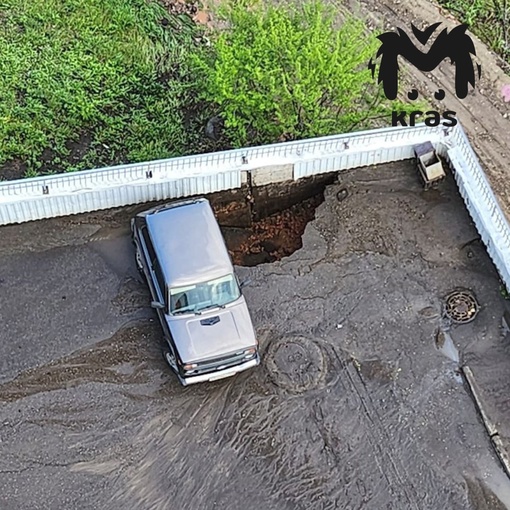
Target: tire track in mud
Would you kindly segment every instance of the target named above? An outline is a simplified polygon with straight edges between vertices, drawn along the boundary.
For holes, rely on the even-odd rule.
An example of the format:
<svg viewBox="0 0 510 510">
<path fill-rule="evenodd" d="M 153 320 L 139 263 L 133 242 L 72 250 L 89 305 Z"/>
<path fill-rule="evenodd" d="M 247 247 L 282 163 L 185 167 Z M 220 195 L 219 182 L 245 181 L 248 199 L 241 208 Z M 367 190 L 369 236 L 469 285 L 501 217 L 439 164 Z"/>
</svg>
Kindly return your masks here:
<svg viewBox="0 0 510 510">
<path fill-rule="evenodd" d="M 152 341 L 157 334 L 156 325 L 146 322 L 145 324 L 126 326 L 115 333 L 112 337 L 97 344 L 92 348 L 81 350 L 57 360 L 35 368 L 24 371 L 15 378 L 0 385 L 0 402 L 11 402 L 40 393 L 71 388 L 90 382 L 132 385 L 150 382 L 151 363 L 157 358 L 155 349 Z"/>
<path fill-rule="evenodd" d="M 234 381 L 227 381 L 211 386 L 180 388 L 172 377 L 171 394 L 166 390 L 161 390 L 158 408 L 150 412 L 146 423 L 142 425 L 132 442 L 136 447 L 137 453 L 132 456 L 129 466 L 117 480 L 116 489 L 112 498 L 112 508 L 124 508 L 128 505 L 133 508 L 149 508 L 153 510 L 167 510 L 169 500 L 177 508 L 208 508 L 199 501 L 207 501 L 215 491 L 210 488 L 222 489 L 213 478 L 218 474 L 213 467 L 221 467 L 221 456 L 215 460 L 217 454 L 209 436 L 210 432 L 215 430 L 219 415 L 222 411 Z"/>
<path fill-rule="evenodd" d="M 364 387 L 356 383 L 359 377 L 355 369 L 338 358 L 335 369 L 328 372 L 329 379 L 320 388 L 302 392 L 298 395 L 290 388 L 273 387 L 269 395 L 262 395 L 264 386 L 260 389 L 258 398 L 233 398 L 237 405 L 232 414 L 228 409 L 221 421 L 223 433 L 217 437 L 218 444 L 230 447 L 240 456 L 248 456 L 256 471 L 265 475 L 275 496 L 302 502 L 306 508 L 316 504 L 323 508 L 338 508 L 339 502 L 362 500 L 364 504 L 379 497 L 405 502 L 405 508 L 418 508 L 405 485 L 413 486 L 400 475 L 405 470 L 391 454 L 388 438 L 384 436 L 383 427 L 368 399 Z M 344 424 L 341 438 L 337 437 L 334 430 L 325 423 L 324 400 L 321 396 L 322 392 L 331 393 L 341 389 L 340 394 L 345 400 L 345 394 L 350 392 L 350 406 L 350 426 Z M 375 453 L 378 475 L 371 474 L 376 487 L 378 476 L 386 481 L 375 493 L 363 485 L 363 476 L 355 477 L 348 473 L 354 468 L 341 469 L 346 465 L 359 463 L 359 445 L 369 446 Z M 330 484 L 336 474 L 347 488 L 349 495 L 340 493 L 336 484 Z M 342 382 L 336 377 L 331 377 L 339 369 L 344 376 Z M 391 473 L 382 466 L 383 461 L 391 467 Z M 363 413 L 354 413 L 361 407 L 365 409 Z M 354 437 L 354 446 L 350 447 L 349 440 Z M 299 442 L 306 445 L 300 453 Z M 374 428 L 378 432 L 375 438 L 371 435 Z M 332 365 L 332 358 L 329 352 L 329 364 Z M 360 419 L 369 425 L 363 426 Z M 265 466 L 256 468 L 257 463 Z"/>
<path fill-rule="evenodd" d="M 327 503 L 327 499 L 324 495 L 324 485 L 330 475 L 323 470 L 317 469 L 313 462 L 309 462 L 296 445 L 305 441 L 307 429 L 304 425 L 299 432 L 286 426 L 286 422 L 292 419 L 296 410 L 302 407 L 303 403 L 298 403 L 299 397 L 292 397 L 284 402 L 278 394 L 249 399 L 237 407 L 237 411 L 232 416 L 228 410 L 228 417 L 221 420 L 222 433 L 215 439 L 219 449 L 227 448 L 232 449 L 238 459 L 243 458 L 251 471 L 263 480 L 274 500 L 291 500 L 296 508 L 308 508 Z M 310 455 L 319 455 L 323 445 L 319 445 Z M 299 423 L 299 417 L 296 416 L 295 422 Z"/>
<path fill-rule="evenodd" d="M 433 460 L 419 454 L 420 447 L 410 429 L 412 420 L 416 418 L 414 411 L 408 410 L 408 419 L 401 417 L 403 398 L 393 391 L 384 391 L 387 404 L 382 408 L 372 399 L 379 396 L 378 391 L 369 390 L 354 364 L 338 356 L 334 361 L 331 346 L 320 344 L 328 352 L 329 370 L 324 385 L 297 394 L 291 390 L 275 386 L 267 372 L 257 379 L 257 383 L 249 393 L 243 388 L 233 387 L 230 400 L 218 423 L 216 441 L 219 449 L 231 449 L 267 484 L 274 498 L 299 502 L 299 508 L 351 508 L 396 509 L 455 508 L 458 501 L 464 498 L 454 481 L 445 482 L 446 471 Z"/>
<path fill-rule="evenodd" d="M 419 365 L 412 369 L 408 366 L 404 368 L 409 380 L 397 383 L 399 371 L 395 371 L 385 384 L 373 378 L 369 371 L 364 369 L 365 362 L 355 362 L 346 366 L 347 379 L 346 384 L 357 396 L 362 406 L 360 410 L 371 433 L 369 437 L 375 451 L 379 452 L 379 469 L 387 474 L 394 494 L 398 503 L 395 508 L 414 508 L 425 509 L 448 508 L 472 508 L 467 505 L 465 488 L 457 476 L 458 470 L 470 468 L 458 460 L 463 456 L 470 456 L 472 446 L 458 440 L 457 430 L 450 426 L 450 421 L 459 417 L 458 399 L 465 397 L 462 386 L 448 370 L 439 369 L 421 374 Z M 469 416 L 476 421 L 477 416 Z"/>
<path fill-rule="evenodd" d="M 401 475 L 406 471 L 400 460 L 395 457 L 391 452 L 391 446 L 392 442 L 372 401 L 360 374 L 353 364 L 350 364 L 345 367 L 345 371 L 349 385 L 360 401 L 365 417 L 376 437 L 374 438 L 370 437 L 370 441 L 373 449 L 380 454 L 375 457 L 378 469 L 387 481 L 393 496 L 396 496 L 399 503 L 405 498 L 409 506 L 406 508 L 420 510 L 410 493 L 409 489 L 414 489 L 412 481 L 408 479 L 404 479 L 405 475 Z M 389 462 L 385 465 L 391 467 L 392 474 L 390 475 L 387 469 L 383 468 L 383 463 L 385 459 Z M 394 487 L 398 487 L 398 491 L 401 495 L 397 495 Z M 399 450 L 393 448 L 394 452 Z"/>
</svg>

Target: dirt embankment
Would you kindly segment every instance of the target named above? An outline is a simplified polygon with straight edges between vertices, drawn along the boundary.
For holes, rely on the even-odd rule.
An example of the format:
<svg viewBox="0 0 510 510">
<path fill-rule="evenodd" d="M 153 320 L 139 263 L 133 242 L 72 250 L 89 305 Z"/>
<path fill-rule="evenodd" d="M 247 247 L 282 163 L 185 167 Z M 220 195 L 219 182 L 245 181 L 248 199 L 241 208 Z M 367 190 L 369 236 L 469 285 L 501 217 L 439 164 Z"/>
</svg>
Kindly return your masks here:
<svg viewBox="0 0 510 510">
<path fill-rule="evenodd" d="M 505 102 L 502 93 L 503 86 L 510 83 L 510 78 L 503 70 L 504 63 L 475 36 L 470 34 L 475 44 L 477 60 L 482 64 L 481 80 L 465 99 L 459 100 L 455 95 L 455 66 L 445 61 L 431 73 L 423 73 L 402 61 L 413 87 L 419 91 L 420 97 L 432 102 L 438 111 L 453 110 L 466 132 L 474 149 L 477 154 L 500 204 L 508 219 L 510 219 L 510 180 L 508 174 L 508 166 L 510 159 L 510 102 Z M 376 26 L 380 27 L 382 22 L 387 30 L 400 26 L 407 31 L 412 23 L 421 28 L 439 22 L 445 27 L 452 28 L 460 23 L 452 15 L 432 2 L 421 0 L 361 0 L 349 0 L 350 7 L 353 11 L 366 17 Z M 434 100 L 434 92 L 440 88 L 446 91 L 446 98 L 441 101 Z"/>
</svg>

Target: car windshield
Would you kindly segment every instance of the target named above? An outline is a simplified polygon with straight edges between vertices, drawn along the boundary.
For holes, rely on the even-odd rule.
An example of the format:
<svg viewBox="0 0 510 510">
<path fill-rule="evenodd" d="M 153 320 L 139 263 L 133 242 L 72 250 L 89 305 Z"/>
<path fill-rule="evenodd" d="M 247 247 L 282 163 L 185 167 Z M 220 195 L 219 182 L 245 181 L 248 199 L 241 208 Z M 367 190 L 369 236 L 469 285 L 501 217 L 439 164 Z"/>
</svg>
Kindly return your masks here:
<svg viewBox="0 0 510 510">
<path fill-rule="evenodd" d="M 219 307 L 223 306 L 238 299 L 241 293 L 236 279 L 232 273 L 231 274 L 206 282 L 184 287 L 170 289 L 170 313 L 174 314 L 185 313 L 196 313 L 208 308 Z"/>
</svg>

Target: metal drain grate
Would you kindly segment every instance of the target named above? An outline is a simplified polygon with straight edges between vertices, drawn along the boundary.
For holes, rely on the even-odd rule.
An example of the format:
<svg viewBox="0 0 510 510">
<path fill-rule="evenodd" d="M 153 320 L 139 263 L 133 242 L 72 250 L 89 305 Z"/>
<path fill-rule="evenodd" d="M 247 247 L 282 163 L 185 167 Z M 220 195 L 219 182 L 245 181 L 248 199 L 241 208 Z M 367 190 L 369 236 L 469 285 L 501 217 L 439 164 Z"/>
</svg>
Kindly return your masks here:
<svg viewBox="0 0 510 510">
<path fill-rule="evenodd" d="M 479 310 L 479 306 L 473 294 L 466 290 L 460 290 L 451 293 L 446 299 L 445 309 L 445 313 L 453 322 L 463 324 L 471 322 L 476 316 Z"/>
</svg>

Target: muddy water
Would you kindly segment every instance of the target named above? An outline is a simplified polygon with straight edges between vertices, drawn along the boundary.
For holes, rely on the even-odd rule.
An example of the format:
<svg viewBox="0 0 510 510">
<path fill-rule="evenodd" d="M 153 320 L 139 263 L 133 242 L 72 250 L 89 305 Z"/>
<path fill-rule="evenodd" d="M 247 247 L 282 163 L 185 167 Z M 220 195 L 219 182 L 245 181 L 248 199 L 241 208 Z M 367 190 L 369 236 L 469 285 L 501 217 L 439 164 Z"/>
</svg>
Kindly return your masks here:
<svg viewBox="0 0 510 510">
<path fill-rule="evenodd" d="M 0 385 L 0 402 L 12 402 L 41 393 L 46 394 L 51 391 L 64 390 L 90 383 L 125 385 L 138 384 L 150 381 L 146 372 L 154 361 L 160 357 L 158 344 L 149 343 L 147 339 L 159 335 L 159 327 L 154 321 L 144 326 L 128 326 L 118 331 L 113 337 L 95 345 L 93 349 L 87 349 L 42 366 L 23 372 L 16 378 L 6 383 Z"/>
<path fill-rule="evenodd" d="M 445 356 L 456 363 L 460 363 L 460 357 L 459 352 L 453 341 L 452 337 L 448 331 L 442 330 L 440 329 L 436 335 L 436 345 L 439 351 Z"/>
<path fill-rule="evenodd" d="M 399 412 L 402 395 L 380 392 L 380 386 L 366 386 L 362 370 L 326 342 L 319 346 L 328 367 L 320 388 L 315 385 L 297 393 L 294 388 L 274 384 L 272 370 L 263 368 L 249 377 L 222 382 L 207 390 L 196 388 L 183 395 L 172 394 L 172 407 L 164 412 L 151 413 L 138 433 L 130 442 L 135 445 L 138 455 L 133 465 L 122 471 L 112 505 L 117 509 L 129 504 L 139 508 L 167 509 L 169 500 L 181 508 L 238 508 L 240 496 L 245 508 L 350 508 L 385 508 L 404 509 L 469 508 L 499 510 L 504 508 L 487 482 L 476 479 L 454 482 L 434 461 L 431 452 L 423 453 L 414 422 L 424 420 L 419 412 L 410 416 Z M 111 459 L 82 465 L 80 469 L 95 473 L 111 470 Z M 164 390 L 160 394 L 160 404 L 169 403 Z M 281 339 L 282 349 L 296 341 Z M 281 359 L 280 349 L 274 349 L 275 363 Z M 456 455 L 455 442 L 449 445 L 451 457 Z M 381 374 L 370 361 L 371 373 Z M 380 399 L 383 394 L 386 401 L 382 406 Z"/>
<path fill-rule="evenodd" d="M 468 490 L 468 499 L 473 506 L 479 510 L 508 510 L 510 507 L 508 489 L 497 484 L 492 478 L 488 480 L 472 479 L 466 479 L 466 483 Z"/>
<path fill-rule="evenodd" d="M 108 265 L 114 273 L 121 275 L 129 274 L 136 276 L 136 268 L 133 258 L 133 250 L 130 235 L 130 230 L 129 226 L 124 226 L 115 228 L 103 227 L 88 238 L 89 246 L 99 254 Z"/>
<path fill-rule="evenodd" d="M 127 328 L 92 351 L 87 351 L 29 373 L 0 388 L 1 400 L 21 407 L 25 424 L 2 436 L 8 458 L 21 434 L 34 451 L 24 460 L 33 469 L 44 469 L 35 459 L 49 455 L 70 487 L 90 479 L 104 486 L 96 502 L 102 508 L 136 508 L 167 509 L 169 500 L 178 508 L 237 509 L 241 498 L 245 508 L 384 508 L 405 509 L 466 508 L 500 510 L 506 507 L 495 504 L 504 496 L 505 484 L 498 486 L 496 478 L 469 478 L 464 483 L 451 481 L 423 450 L 415 427 L 422 415 L 400 411 L 404 396 L 393 386 L 397 371 L 376 359 L 355 363 L 349 355 L 327 341 L 309 343 L 301 337 L 264 338 L 273 349 L 266 351 L 267 363 L 252 373 L 204 387 L 179 388 L 154 349 L 155 329 L 150 324 Z M 302 365 L 317 362 L 322 373 L 320 380 L 302 380 Z M 271 368 L 291 356 L 289 371 L 283 380 Z M 59 501 L 50 487 L 44 501 Z M 296 378 L 299 389 L 288 383 Z M 39 428 L 34 438 L 33 425 Z M 450 454 L 455 457 L 454 442 Z M 37 411 L 31 406 L 39 401 Z"/>
</svg>

